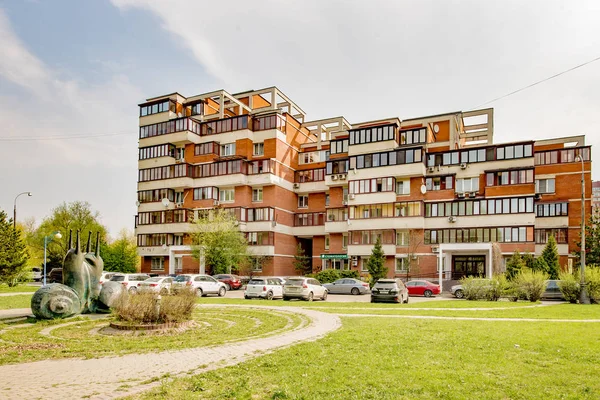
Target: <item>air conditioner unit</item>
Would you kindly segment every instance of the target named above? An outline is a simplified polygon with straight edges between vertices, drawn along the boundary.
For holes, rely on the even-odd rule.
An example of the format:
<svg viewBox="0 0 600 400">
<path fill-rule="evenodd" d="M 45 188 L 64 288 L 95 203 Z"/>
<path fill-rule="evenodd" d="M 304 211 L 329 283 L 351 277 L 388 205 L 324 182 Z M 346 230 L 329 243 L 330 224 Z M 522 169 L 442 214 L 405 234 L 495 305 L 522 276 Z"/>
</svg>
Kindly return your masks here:
<svg viewBox="0 0 600 400">
<path fill-rule="evenodd" d="M 448 219 L 449 222 L 452 223 L 456 222 L 456 217 L 454 216 L 449 216 Z"/>
<path fill-rule="evenodd" d="M 432 253 L 439 253 L 439 246 L 433 246 L 431 247 Z"/>
<path fill-rule="evenodd" d="M 466 169 L 467 167 L 467 163 L 461 163 L 460 166 L 461 169 Z"/>
<path fill-rule="evenodd" d="M 299 183 L 294 183 L 293 186 L 294 189 L 298 189 L 300 187 Z"/>
<path fill-rule="evenodd" d="M 348 201 L 343 201 L 342 203 L 343 205 L 347 205 L 348 203 Z"/>
<path fill-rule="evenodd" d="M 478 192 L 470 192 L 469 195 L 469 197 L 473 198 L 476 197 L 477 193 Z"/>
<path fill-rule="evenodd" d="M 340 180 L 344 180 L 346 179 L 346 175 L 345 174 L 342 174 L 338 175 L 338 176 Z"/>
<path fill-rule="evenodd" d="M 349 198 L 350 200 L 354 200 L 355 198 L 355 194 L 349 194 Z"/>
<path fill-rule="evenodd" d="M 359 265 L 358 264 L 358 256 L 351 256 L 352 265 L 355 266 Z"/>
<path fill-rule="evenodd" d="M 460 198 L 465 198 L 465 193 L 461 192 L 459 193 L 457 193 L 457 197 Z"/>
<path fill-rule="evenodd" d="M 537 200 L 539 200 L 543 197 L 542 196 L 540 193 L 536 193 L 534 197 L 536 201 Z"/>
<path fill-rule="evenodd" d="M 333 180 L 337 180 L 338 179 L 338 175 L 332 175 L 331 178 Z"/>
<path fill-rule="evenodd" d="M 181 201 L 180 203 L 176 203 L 175 206 L 177 208 L 181 208 L 183 207 L 183 203 Z"/>
<path fill-rule="evenodd" d="M 428 167 L 428 172 L 433 173 L 435 170 L 436 169 L 432 166 L 430 167 Z"/>
<path fill-rule="evenodd" d="M 220 202 L 218 200 L 214 200 L 213 203 L 214 206 L 216 206 L 220 205 Z"/>
</svg>

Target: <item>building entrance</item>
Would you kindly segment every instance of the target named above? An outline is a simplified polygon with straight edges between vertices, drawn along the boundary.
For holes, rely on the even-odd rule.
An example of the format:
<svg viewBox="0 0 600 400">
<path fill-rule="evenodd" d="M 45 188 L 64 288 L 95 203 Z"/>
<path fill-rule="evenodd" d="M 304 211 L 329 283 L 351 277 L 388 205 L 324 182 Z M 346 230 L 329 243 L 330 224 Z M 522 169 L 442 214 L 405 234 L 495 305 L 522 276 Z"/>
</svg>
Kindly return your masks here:
<svg viewBox="0 0 600 400">
<path fill-rule="evenodd" d="M 486 273 L 486 255 L 457 255 L 452 258 L 453 262 L 452 279 L 457 280 L 467 276 L 472 276 L 485 277 Z"/>
</svg>

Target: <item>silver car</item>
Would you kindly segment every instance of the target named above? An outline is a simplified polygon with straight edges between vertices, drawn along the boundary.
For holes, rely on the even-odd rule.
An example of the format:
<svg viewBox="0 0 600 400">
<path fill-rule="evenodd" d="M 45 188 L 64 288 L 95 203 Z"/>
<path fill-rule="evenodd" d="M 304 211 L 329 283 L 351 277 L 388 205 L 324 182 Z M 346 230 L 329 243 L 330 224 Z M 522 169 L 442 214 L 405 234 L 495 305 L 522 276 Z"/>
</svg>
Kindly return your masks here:
<svg viewBox="0 0 600 400">
<path fill-rule="evenodd" d="M 342 278 L 330 283 L 322 285 L 327 289 L 329 294 L 346 294 L 359 295 L 369 293 L 369 285 L 367 282 L 363 282 L 358 279 L 350 278 Z"/>
<path fill-rule="evenodd" d="M 396 278 L 397 279 L 379 279 L 372 288 L 371 295 L 371 303 L 380 302 L 384 302 L 409 303 L 409 295 L 408 290 L 402 281 Z"/>
</svg>

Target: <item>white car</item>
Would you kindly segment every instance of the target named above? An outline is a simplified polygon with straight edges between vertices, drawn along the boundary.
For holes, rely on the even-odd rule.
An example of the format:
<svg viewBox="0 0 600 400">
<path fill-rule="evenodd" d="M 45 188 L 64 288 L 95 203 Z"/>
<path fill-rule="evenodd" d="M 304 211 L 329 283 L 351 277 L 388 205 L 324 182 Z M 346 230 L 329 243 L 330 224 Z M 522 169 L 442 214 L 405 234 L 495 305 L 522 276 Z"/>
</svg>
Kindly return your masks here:
<svg viewBox="0 0 600 400">
<path fill-rule="evenodd" d="M 302 300 L 312 301 L 316 299 L 326 300 L 328 292 L 326 288 L 322 286 L 318 280 L 312 278 L 298 277 L 292 277 L 287 279 L 283 288 L 283 300 L 289 300 L 293 298 L 304 299 Z"/>
<path fill-rule="evenodd" d="M 32 270 L 32 279 L 37 282 L 41 281 L 42 279 L 42 275 L 41 268 L 37 267 L 33 267 Z"/>
<path fill-rule="evenodd" d="M 116 273 L 114 272 L 105 272 L 103 271 L 100 278 L 99 283 L 101 285 L 105 282 L 110 280 Z"/>
<path fill-rule="evenodd" d="M 138 289 L 141 293 L 141 291 L 157 292 L 163 295 L 169 294 L 171 290 L 171 286 L 173 282 L 173 277 L 152 277 L 137 284 Z"/>
<path fill-rule="evenodd" d="M 174 291 L 187 287 L 195 290 L 198 296 L 205 296 L 209 294 L 215 294 L 221 297 L 225 296 L 227 290 L 225 284 L 208 275 L 183 274 L 176 277 L 173 282 L 172 287 Z"/>
<path fill-rule="evenodd" d="M 271 300 L 275 298 L 283 298 L 283 287 L 279 279 L 275 278 L 257 277 L 250 280 L 247 285 L 244 295 L 244 299 L 257 298 L 264 298 L 268 300 Z"/>
<path fill-rule="evenodd" d="M 119 282 L 123 285 L 123 287 L 131 293 L 136 293 L 138 288 L 137 287 L 137 283 L 144 281 L 151 277 L 146 274 L 114 274 L 110 279 L 110 281 Z"/>
</svg>

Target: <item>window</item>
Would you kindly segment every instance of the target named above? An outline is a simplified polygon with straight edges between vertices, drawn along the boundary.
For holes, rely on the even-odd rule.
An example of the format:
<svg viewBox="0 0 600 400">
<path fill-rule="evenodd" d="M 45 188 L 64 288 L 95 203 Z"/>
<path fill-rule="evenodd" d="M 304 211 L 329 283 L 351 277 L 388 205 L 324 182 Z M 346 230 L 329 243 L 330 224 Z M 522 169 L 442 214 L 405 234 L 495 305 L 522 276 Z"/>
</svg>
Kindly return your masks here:
<svg viewBox="0 0 600 400">
<path fill-rule="evenodd" d="M 535 244 L 546 244 L 550 236 L 554 236 L 558 244 L 568 244 L 568 236 L 566 228 L 559 228 L 555 229 L 535 229 Z"/>
<path fill-rule="evenodd" d="M 473 177 L 471 178 L 460 178 L 456 179 L 456 192 L 460 193 L 471 192 L 475 192 L 479 191 L 479 177 Z"/>
<path fill-rule="evenodd" d="M 400 145 L 408 144 L 406 145 L 413 144 L 426 143 L 426 128 L 420 128 L 418 129 L 414 129 L 400 132 Z"/>
<path fill-rule="evenodd" d="M 325 250 L 329 250 L 330 246 L 330 235 L 325 235 L 324 240 L 324 248 Z"/>
<path fill-rule="evenodd" d="M 175 108 L 175 104 L 167 100 L 160 103 L 140 107 L 140 116 L 145 116 L 165 112 L 170 110 L 174 112 Z"/>
<path fill-rule="evenodd" d="M 555 180 L 554 178 L 550 178 L 548 179 L 539 179 L 535 181 L 536 185 L 536 193 L 554 193 L 555 191 Z"/>
<path fill-rule="evenodd" d="M 249 245 L 273 245 L 274 241 L 273 240 L 273 232 L 247 232 L 246 237 Z"/>
<path fill-rule="evenodd" d="M 235 198 L 235 189 L 231 188 L 227 188 L 229 189 L 220 189 L 219 192 L 219 200 L 222 202 L 234 202 Z"/>
<path fill-rule="evenodd" d="M 396 194 L 399 195 L 409 195 L 410 193 L 410 180 L 401 180 L 396 182 Z"/>
<path fill-rule="evenodd" d="M 234 143 L 227 143 L 229 144 L 225 144 L 221 145 L 221 150 L 220 155 L 223 156 L 231 156 L 235 155 L 236 151 L 236 144 Z"/>
<path fill-rule="evenodd" d="M 399 257 L 397 258 L 396 259 L 395 268 L 395 272 L 398 273 L 405 273 L 409 271 L 409 261 L 408 257 Z"/>
<path fill-rule="evenodd" d="M 425 217 L 431 217 L 465 216 L 478 215 L 511 214 L 522 213 L 530 213 L 534 212 L 534 197 L 514 197 L 512 198 L 504 198 L 473 200 L 463 200 L 447 202 L 429 202 L 425 204 Z"/>
<path fill-rule="evenodd" d="M 342 237 L 342 249 L 347 249 L 348 243 L 348 234 L 343 234 Z"/>
<path fill-rule="evenodd" d="M 395 140 L 395 132 L 396 128 L 395 125 L 390 125 L 386 126 L 382 126 L 363 129 L 357 129 L 349 131 L 349 144 L 352 145 L 361 144 L 380 141 L 391 140 Z"/>
<path fill-rule="evenodd" d="M 568 203 L 564 202 L 560 203 L 555 203 L 537 204 L 536 209 L 536 216 L 541 217 L 568 216 Z"/>
<path fill-rule="evenodd" d="M 396 150 L 388 152 L 361 155 L 350 157 L 350 167 L 359 169 L 383 166 L 389 166 L 423 162 L 422 161 L 422 148 L 415 148 L 417 149 Z"/>
<path fill-rule="evenodd" d="M 368 265 L 369 257 L 361 257 L 361 271 L 368 271 Z"/>
<path fill-rule="evenodd" d="M 396 246 L 408 246 L 409 244 L 409 231 L 405 230 L 399 230 L 397 231 L 396 232 Z"/>
<path fill-rule="evenodd" d="M 323 181 L 325 178 L 325 168 L 316 169 L 300 171 L 296 171 L 295 176 L 295 181 L 298 183 L 308 182 Z"/>
<path fill-rule="evenodd" d="M 164 271 L 164 257 L 152 257 L 151 260 L 151 270 L 155 271 L 157 270 Z"/>
<path fill-rule="evenodd" d="M 325 206 L 329 206 L 330 204 L 330 197 L 329 193 L 326 193 L 325 196 Z"/>
<path fill-rule="evenodd" d="M 254 143 L 253 146 L 253 155 L 256 156 L 263 156 L 264 154 L 264 143 Z"/>
<path fill-rule="evenodd" d="M 327 162 L 326 167 L 326 173 L 327 175 L 336 174 L 343 174 L 347 173 L 348 169 L 348 160 L 340 160 L 338 161 L 331 161 Z"/>
<path fill-rule="evenodd" d="M 308 195 L 298 195 L 298 208 L 307 208 L 308 206 Z"/>
<path fill-rule="evenodd" d="M 349 189 L 350 193 L 358 194 L 369 193 L 385 192 L 394 191 L 394 183 L 395 179 L 390 177 L 386 178 L 378 178 L 359 180 L 349 182 Z"/>
<path fill-rule="evenodd" d="M 431 177 L 426 179 L 426 187 L 428 191 L 435 191 L 451 189 L 453 188 L 453 176 L 441 176 L 439 177 Z"/>
<path fill-rule="evenodd" d="M 162 144 L 162 145 L 140 148 L 139 151 L 139 160 L 143 160 L 148 159 L 169 156 L 173 155 L 174 146 L 170 144 Z"/>
<path fill-rule="evenodd" d="M 468 243 L 491 242 L 532 242 L 534 238 L 534 230 L 533 226 L 522 227 L 502 227 L 480 228 L 468 228 L 424 230 L 425 240 L 425 244 L 452 243 Z"/>
<path fill-rule="evenodd" d="M 202 187 L 200 188 L 195 188 L 194 191 L 194 200 L 218 199 L 219 197 L 218 198 L 219 189 L 215 187 Z"/>
<path fill-rule="evenodd" d="M 330 150 L 331 154 L 347 153 L 348 151 L 348 139 L 345 139 L 341 140 L 332 140 L 330 143 Z"/>
<path fill-rule="evenodd" d="M 252 193 L 252 202 L 262 202 L 263 200 L 263 188 L 253 188 Z"/>
<path fill-rule="evenodd" d="M 493 186 L 510 185 L 519 184 L 534 183 L 534 169 L 524 169 L 522 170 L 511 170 L 491 172 L 486 173 L 486 186 Z"/>
<path fill-rule="evenodd" d="M 559 150 L 555 150 L 539 152 L 535 152 L 535 165 L 541 165 L 562 163 L 581 162 L 576 160 L 577 156 L 583 157 L 583 161 L 590 161 L 590 147 L 582 147 L 580 148 L 574 148 Z"/>
</svg>

